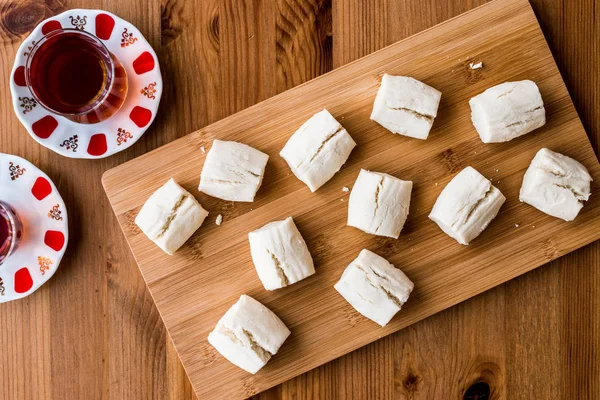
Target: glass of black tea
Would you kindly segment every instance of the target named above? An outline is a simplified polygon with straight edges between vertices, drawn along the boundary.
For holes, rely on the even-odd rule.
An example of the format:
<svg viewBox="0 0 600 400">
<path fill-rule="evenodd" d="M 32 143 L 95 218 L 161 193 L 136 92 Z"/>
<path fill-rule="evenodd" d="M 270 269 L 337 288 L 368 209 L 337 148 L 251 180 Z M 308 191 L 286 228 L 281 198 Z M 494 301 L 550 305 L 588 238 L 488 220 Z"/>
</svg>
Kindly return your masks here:
<svg viewBox="0 0 600 400">
<path fill-rule="evenodd" d="M 26 81 L 36 101 L 48 110 L 78 123 L 93 124 L 107 119 L 116 113 L 125 101 L 128 86 L 126 72 L 119 60 L 114 56 L 98 38 L 87 32 L 74 29 L 58 29 L 47 34 L 35 44 L 28 56 L 26 67 Z"/>
<path fill-rule="evenodd" d="M 6 260 L 17 247 L 22 237 L 22 224 L 15 210 L 11 206 L 4 202 L 0 201 L 0 265 Z"/>
</svg>

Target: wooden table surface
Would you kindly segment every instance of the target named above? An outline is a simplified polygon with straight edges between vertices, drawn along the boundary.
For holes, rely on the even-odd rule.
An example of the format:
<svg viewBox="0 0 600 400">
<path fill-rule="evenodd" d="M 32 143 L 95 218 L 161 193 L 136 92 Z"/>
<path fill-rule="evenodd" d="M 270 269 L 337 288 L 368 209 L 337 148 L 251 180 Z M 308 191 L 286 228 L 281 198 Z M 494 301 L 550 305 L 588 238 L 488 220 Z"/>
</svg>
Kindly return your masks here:
<svg viewBox="0 0 600 400">
<path fill-rule="evenodd" d="M 192 389 L 103 192 L 100 179 L 104 171 L 195 130 L 378 49 L 480 5 L 484 0 L 126 0 L 47 0 L 0 0 L 0 145 L 0 151 L 28 158 L 53 178 L 68 207 L 71 237 L 67 252 L 55 276 L 37 292 L 25 299 L 0 305 L 0 399 L 194 399 Z M 258 399 L 352 398 L 357 399 L 449 399 L 470 398 L 479 391 L 481 399 L 591 399 L 600 394 L 600 241 L 261 394 Z M 152 127 L 132 148 L 103 160 L 70 160 L 57 155 L 33 142 L 12 111 L 8 76 L 19 44 L 40 20 L 67 9 L 78 7 L 106 9 L 136 24 L 159 54 L 165 87 L 159 113 Z M 531 1 L 596 152 L 600 136 L 600 8 L 595 0 L 535 0 Z"/>
</svg>

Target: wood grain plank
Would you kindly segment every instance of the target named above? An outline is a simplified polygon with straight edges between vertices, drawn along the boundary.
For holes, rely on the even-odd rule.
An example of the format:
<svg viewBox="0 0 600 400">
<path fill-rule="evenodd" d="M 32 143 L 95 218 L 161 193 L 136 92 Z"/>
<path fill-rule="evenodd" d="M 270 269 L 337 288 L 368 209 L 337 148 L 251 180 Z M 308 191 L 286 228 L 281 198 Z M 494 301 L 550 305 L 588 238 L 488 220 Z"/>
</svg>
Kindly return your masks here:
<svg viewBox="0 0 600 400">
<path fill-rule="evenodd" d="M 232 0 L 221 2 L 220 15 L 220 27 L 221 47 L 220 45 L 221 87 L 225 101 L 223 107 L 227 115 L 231 114 L 253 105 L 275 94 L 276 79 L 272 79 L 275 74 L 275 49 L 273 45 L 275 36 L 275 18 L 274 3 L 270 1 L 257 0 L 240 2 Z"/>
<path fill-rule="evenodd" d="M 276 22 L 277 92 L 279 93 L 298 85 L 325 73 L 332 69 L 332 25 L 331 0 L 278 0 Z"/>
<path fill-rule="evenodd" d="M 600 391 L 600 379 L 597 362 L 590 361 L 598 358 L 600 327 L 600 318 L 594 310 L 600 297 L 598 262 L 599 246 L 597 242 L 549 265 L 554 275 L 548 280 L 539 281 L 534 278 L 529 279 L 524 287 L 525 293 L 536 293 L 551 284 L 561 302 L 557 306 L 553 298 L 543 301 L 544 296 L 531 296 L 529 303 L 545 321 L 544 326 L 558 326 L 558 336 L 553 329 L 542 329 L 538 331 L 539 340 L 534 337 L 535 330 L 529 331 L 520 344 L 521 348 L 528 348 L 528 371 L 540 366 L 539 373 L 527 379 L 527 372 L 517 373 L 522 365 L 516 362 L 515 374 L 522 384 L 514 388 L 515 398 L 526 398 L 522 391 L 532 388 L 542 396 L 551 396 L 558 392 L 562 398 L 595 398 Z M 600 80 L 594 71 L 600 58 L 600 50 L 595 44 L 599 40 L 600 12 L 595 1 L 580 1 L 575 8 L 569 1 L 555 1 L 533 0 L 532 5 L 545 30 L 546 36 L 588 135 L 597 155 L 600 135 L 600 96 Z M 541 343 L 538 347 L 530 343 Z"/>
<path fill-rule="evenodd" d="M 53 372 L 53 364 L 50 351 L 53 340 L 50 314 L 53 307 L 51 300 L 52 291 L 46 286 L 41 288 L 36 297 L 29 297 L 21 301 L 2 304 L 0 310 L 0 325 L 3 329 L 0 333 L 0 398 L 13 399 L 32 399 L 39 396 L 50 397 L 52 390 L 50 377 Z M 54 4 L 54 11 L 41 2 L 29 5 L 18 2 L 0 1 L 0 69 L 5 77 L 12 68 L 14 57 L 23 36 L 45 17 L 61 9 L 61 3 Z M 9 85 L 9 79 L 1 79 L 0 84 L 0 151 L 27 157 L 37 165 L 48 163 L 48 157 L 40 157 L 40 151 L 32 153 L 24 150 L 31 145 L 31 140 L 20 125 L 11 108 L 3 105 L 11 104 Z M 65 188 L 55 181 L 60 190 Z"/>
<path fill-rule="evenodd" d="M 497 219 L 505 221 L 487 229 L 488 241 L 458 252 L 438 231 L 426 226 L 426 213 L 438 193 L 433 183 L 445 184 L 456 170 L 470 163 L 492 178 L 508 198 L 516 198 L 520 179 L 533 154 L 543 145 L 574 155 L 588 166 L 594 176 L 599 166 L 577 118 L 527 1 L 497 2 L 455 20 L 351 65 L 214 124 L 111 171 L 104 175 L 104 184 L 134 253 L 197 393 L 202 396 L 238 396 L 249 395 L 400 328 L 528 270 L 592 240 L 598 232 L 594 199 L 586 206 L 576 228 L 536 214 L 535 219 L 519 204 L 508 203 Z M 260 196 L 255 203 L 227 208 L 230 223 L 221 227 L 209 226 L 200 230 L 191 243 L 173 257 L 165 257 L 130 223 L 146 196 L 171 175 L 193 192 L 203 159 L 199 146 L 209 147 L 212 138 L 241 140 L 274 155 L 301 120 L 324 104 L 337 115 L 359 143 L 358 155 L 319 193 L 311 197 L 286 170 L 281 160 L 272 159 Z M 423 291 L 415 294 L 399 319 L 376 333 L 354 318 L 337 297 L 327 294 L 327 302 L 320 301 L 335 280 L 339 268 L 351 260 L 347 251 L 369 245 L 404 268 Z M 340 183 L 351 180 L 359 159 L 362 166 L 415 178 L 421 191 L 413 197 L 414 216 L 404 239 L 397 242 L 378 240 L 335 228 L 343 225 L 345 211 L 338 206 Z M 288 346 L 257 375 L 249 378 L 217 356 L 204 340 L 214 321 L 241 291 L 257 296 L 284 319 L 295 333 Z M 545 98 L 550 122 L 543 130 L 562 134 L 532 134 L 516 142 L 487 148 L 476 138 L 456 133 L 469 126 L 468 111 L 458 106 L 491 84 L 485 80 L 488 75 L 498 82 L 526 76 L 537 81 Z M 421 78 L 448 94 L 440 114 L 437 139 L 422 143 L 400 141 L 392 146 L 389 134 L 365 124 L 377 85 L 373 70 L 399 71 Z M 245 240 L 238 234 L 240 225 L 249 230 L 284 215 L 294 214 L 310 246 L 320 249 L 314 256 L 323 271 L 319 280 L 306 280 L 286 290 L 263 294 L 252 268 L 240 269 L 249 262 Z M 465 58 L 472 53 L 486 59 L 485 75 L 474 79 Z M 313 333 L 327 308 L 327 326 L 345 334 L 343 343 L 320 330 L 319 341 Z M 223 202 L 200 195 L 201 202 L 211 210 L 224 210 Z M 325 241 L 322 232 L 331 237 L 343 235 L 345 240 L 334 248 Z M 505 390 L 500 368 L 495 389 L 498 394 Z M 420 243 L 425 239 L 440 252 L 432 254 Z M 520 58 L 536 54 L 527 65 L 515 62 Z M 236 270 L 236 281 L 218 271 Z M 223 380 L 206 382 L 207 374 L 220 376 Z M 492 267 L 501 253 L 503 267 Z M 395 157 L 402 146 L 404 158 Z M 564 236 L 551 235 L 560 228 Z M 497 15 L 488 15 L 485 10 L 495 10 Z M 456 76 L 449 81 L 442 73 Z M 311 308 L 315 317 L 305 314 Z M 299 351 L 297 345 L 311 350 Z M 512 158 L 506 158 L 510 146 Z M 468 359 L 468 363 L 486 364 Z"/>
<path fill-rule="evenodd" d="M 15 354 L 14 363 L 0 366 L 3 382 L 0 397 L 8 399 L 69 398 L 162 398 L 164 391 L 164 339 L 165 331 L 148 292 L 116 227 L 116 221 L 108 212 L 108 202 L 97 195 L 103 171 L 148 148 L 147 138 L 152 137 L 153 127 L 135 148 L 106 160 L 94 161 L 66 159 L 36 144 L 19 123 L 10 105 L 8 79 L 1 81 L 3 98 L 0 114 L 0 148 L 4 151 L 23 156 L 36 164 L 54 180 L 66 203 L 70 216 L 70 242 L 65 256 L 55 276 L 38 292 L 23 301 L 1 306 L 2 327 L 10 326 L 15 335 L 1 339 L 2 354 Z M 160 45 L 159 7 L 149 7 L 150 1 L 121 2 L 109 1 L 93 3 L 82 1 L 0 1 L 2 52 L 1 69 L 3 76 L 8 76 L 18 44 L 31 29 L 43 19 L 69 8 L 95 6 L 108 9 L 136 24 L 154 46 Z M 146 13 L 138 13 L 139 9 L 148 9 Z"/>
</svg>

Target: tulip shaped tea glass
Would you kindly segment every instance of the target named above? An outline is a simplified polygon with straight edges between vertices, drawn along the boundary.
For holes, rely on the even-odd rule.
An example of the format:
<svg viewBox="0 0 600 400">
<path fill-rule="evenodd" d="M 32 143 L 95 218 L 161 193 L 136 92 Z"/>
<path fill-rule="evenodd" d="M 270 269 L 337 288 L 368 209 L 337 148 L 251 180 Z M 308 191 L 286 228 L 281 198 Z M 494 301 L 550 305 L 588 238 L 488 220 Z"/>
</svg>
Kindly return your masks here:
<svg viewBox="0 0 600 400">
<path fill-rule="evenodd" d="M 26 82 L 35 100 L 47 110 L 78 123 L 93 124 L 107 119 L 116 113 L 125 101 L 128 86 L 126 71 L 119 61 L 96 36 L 84 31 L 75 29 L 57 29 L 47 34 L 33 46 L 29 53 L 26 65 Z"/>
<path fill-rule="evenodd" d="M 11 206 L 0 200 L 0 265 L 15 251 L 22 237 L 22 226 L 21 221 L 15 210 Z"/>
</svg>

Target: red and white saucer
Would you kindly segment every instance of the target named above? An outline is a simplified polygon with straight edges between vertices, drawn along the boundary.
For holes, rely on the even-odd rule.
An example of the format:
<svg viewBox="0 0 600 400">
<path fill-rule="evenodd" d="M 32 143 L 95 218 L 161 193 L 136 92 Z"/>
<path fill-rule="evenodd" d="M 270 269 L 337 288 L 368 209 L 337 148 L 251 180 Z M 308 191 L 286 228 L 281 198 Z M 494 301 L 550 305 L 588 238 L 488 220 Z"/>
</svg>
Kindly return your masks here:
<svg viewBox="0 0 600 400">
<path fill-rule="evenodd" d="M 153 49 L 136 27 L 124 20 L 108 12 L 99 10 L 73 9 L 48 19 L 39 24 L 20 46 L 15 61 L 11 75 L 10 83 L 14 109 L 21 122 L 35 140 L 44 146 L 62 155 L 73 158 L 100 158 L 109 156 L 133 145 L 146 130 L 155 118 L 162 92 L 162 79 L 157 57 Z M 128 80 L 128 94 L 122 108 L 110 118 L 97 124 L 80 124 L 50 112 L 36 102 L 26 84 L 25 77 L 25 66 L 29 52 L 34 44 L 46 34 L 60 28 L 78 29 L 86 31 L 101 39 L 111 53 L 117 57 L 127 72 Z"/>
<path fill-rule="evenodd" d="M 0 200 L 10 205 L 20 217 L 23 227 L 21 240 L 18 246 L 0 267 L 0 303 L 18 299 L 29 295 L 35 291 L 53 275 L 58 267 L 66 249 L 68 240 L 68 221 L 66 207 L 57 189 L 49 177 L 34 165 L 22 158 L 0 152 Z"/>
</svg>

